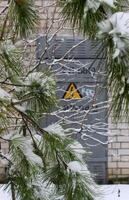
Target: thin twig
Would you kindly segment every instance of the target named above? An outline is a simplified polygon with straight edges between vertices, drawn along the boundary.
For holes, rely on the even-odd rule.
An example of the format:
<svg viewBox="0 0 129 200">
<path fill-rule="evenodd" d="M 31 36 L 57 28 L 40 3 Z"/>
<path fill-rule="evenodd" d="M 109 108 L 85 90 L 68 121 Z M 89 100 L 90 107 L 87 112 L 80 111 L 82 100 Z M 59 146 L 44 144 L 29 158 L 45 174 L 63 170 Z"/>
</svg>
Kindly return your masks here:
<svg viewBox="0 0 129 200">
<path fill-rule="evenodd" d="M 7 7 L 4 7 L 0 13 L 0 15 L 1 15 L 8 9 L 9 5 L 5 6 Z"/>
</svg>

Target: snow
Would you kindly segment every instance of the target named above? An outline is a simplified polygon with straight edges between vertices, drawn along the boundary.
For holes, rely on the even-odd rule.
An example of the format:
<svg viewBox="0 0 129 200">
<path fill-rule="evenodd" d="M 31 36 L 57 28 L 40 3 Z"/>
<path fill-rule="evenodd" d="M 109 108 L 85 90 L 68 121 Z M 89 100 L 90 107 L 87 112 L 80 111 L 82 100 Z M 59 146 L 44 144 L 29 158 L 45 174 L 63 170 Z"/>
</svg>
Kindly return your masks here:
<svg viewBox="0 0 129 200">
<path fill-rule="evenodd" d="M 95 199 L 98 200 L 128 200 L 129 198 L 129 185 L 123 185 L 117 184 L 119 185 L 105 185 L 101 186 L 101 194 L 103 194 L 103 196 L 101 196 Z"/>
<path fill-rule="evenodd" d="M 36 164 L 40 166 L 41 165 L 42 167 L 42 161 L 40 157 L 33 152 L 33 147 L 30 141 L 26 139 L 26 141 L 24 141 L 24 144 L 19 145 L 19 147 L 23 152 L 27 159 L 31 164 L 36 165 Z"/>
<path fill-rule="evenodd" d="M 115 29 L 114 28 L 114 32 L 123 34 L 129 34 L 129 25 L 128 27 L 129 23 L 129 13 L 120 12 L 116 12 L 118 13 L 113 14 L 110 19 L 110 21 Z"/>
<path fill-rule="evenodd" d="M 117 12 L 111 16 L 107 19 L 99 23 L 98 24 L 100 30 L 99 35 L 102 36 L 103 34 L 103 37 L 105 33 L 109 34 L 112 38 L 114 43 L 115 51 L 113 56 L 114 58 L 118 57 L 120 53 L 126 53 L 124 52 L 128 49 L 129 39 L 129 13 L 127 12 Z"/>
<path fill-rule="evenodd" d="M 42 136 L 38 134 L 36 134 L 33 136 L 36 141 L 36 142 L 40 143 L 42 139 Z"/>
<path fill-rule="evenodd" d="M 85 8 L 85 11 L 91 9 L 92 9 L 93 12 L 96 12 L 100 5 L 100 2 L 98 2 L 94 0 L 87 0 L 86 5 L 87 8 Z"/>
<path fill-rule="evenodd" d="M 5 89 L 0 88 L 0 98 L 2 99 L 11 98 L 11 95 L 4 90 Z"/>
<path fill-rule="evenodd" d="M 12 40 L 7 40 L 5 44 L 4 42 L 4 47 L 7 51 L 8 52 L 16 49 L 15 45 L 13 44 Z"/>
<path fill-rule="evenodd" d="M 16 107 L 19 111 L 24 112 L 26 111 L 26 106 L 21 105 L 23 106 L 21 106 L 19 105 L 15 105 L 15 109 Z"/>
<path fill-rule="evenodd" d="M 35 180 L 33 180 L 32 185 L 35 189 L 35 193 L 37 197 L 37 198 L 41 199 L 50 200 L 63 200 L 63 199 L 59 194 L 59 197 L 56 193 L 55 185 L 53 184 L 49 184 L 49 182 L 48 181 L 44 181 L 44 175 L 42 174 L 43 175 L 39 174 L 41 175 L 37 174 L 39 175 L 35 176 Z"/>
<path fill-rule="evenodd" d="M 82 159 L 82 155 L 86 153 L 85 149 L 83 147 L 80 143 L 76 141 L 77 142 L 75 142 L 72 144 L 68 145 L 67 149 L 68 148 L 69 149 L 70 148 L 73 152 L 74 150 L 74 152 L 79 159 Z"/>
<path fill-rule="evenodd" d="M 41 78 L 43 75 L 43 73 L 41 72 L 32 72 L 34 73 L 29 74 L 25 81 L 27 85 L 30 85 L 34 82 L 36 82 L 40 84 L 42 80 Z"/>
<path fill-rule="evenodd" d="M 15 141 L 14 144 L 19 147 L 19 148 L 26 157 L 26 158 L 31 165 L 37 165 L 42 166 L 42 159 L 37 155 L 33 152 L 33 146 L 29 137 L 27 138 L 28 137 L 24 137 L 17 135 L 13 135 L 11 139 Z"/>
<path fill-rule="evenodd" d="M 117 0 L 99 0 L 100 2 L 104 2 L 105 3 L 111 7 L 115 7 L 114 4 L 116 1 Z"/>
<path fill-rule="evenodd" d="M 24 82 L 26 85 L 30 85 L 34 83 L 40 84 L 42 88 L 43 87 L 44 87 L 45 84 L 45 87 L 48 91 L 49 87 L 49 84 L 50 82 L 54 84 L 54 81 L 52 77 L 51 76 L 47 76 L 42 72 L 34 72 L 28 75 L 28 76 L 24 81 Z"/>
<path fill-rule="evenodd" d="M 45 128 L 44 129 L 45 131 L 51 134 L 57 135 L 61 137 L 65 137 L 64 129 L 61 127 L 61 125 L 54 123 L 56 124 L 52 124 Z"/>
<path fill-rule="evenodd" d="M 85 154 L 86 152 L 83 147 L 79 142 L 75 141 L 74 143 L 69 145 L 69 146 L 73 151 L 74 149 L 74 153 L 75 152 L 78 154 Z"/>
<path fill-rule="evenodd" d="M 124 185 L 120 184 L 119 184 L 117 185 L 104 185 L 100 186 L 101 190 L 101 192 L 98 192 L 102 194 L 98 197 L 97 196 L 95 200 L 128 200 L 129 198 L 129 185 L 123 184 Z M 11 195 L 9 192 L 5 191 L 4 192 L 4 187 L 0 187 L 0 200 L 12 200 Z M 118 195 L 118 191 L 120 191 L 119 193 L 119 197 Z"/>
<path fill-rule="evenodd" d="M 125 87 L 121 87 L 120 91 L 119 92 L 119 93 L 121 96 L 124 92 L 125 91 Z"/>
<path fill-rule="evenodd" d="M 86 164 L 82 164 L 81 162 L 77 161 L 72 161 L 67 164 L 69 169 L 74 172 L 76 173 L 76 172 L 81 174 L 82 172 L 84 175 L 85 172 L 88 173 L 88 170 Z"/>
<path fill-rule="evenodd" d="M 114 2 L 115 4 L 116 0 L 97 0 L 99 1 L 93 0 L 87 0 L 86 3 L 86 5 L 84 9 L 84 14 L 88 11 L 86 10 L 92 9 L 93 12 L 96 12 L 97 10 L 100 6 L 100 5 L 104 3 L 109 6 L 114 8 L 115 7 Z"/>
<path fill-rule="evenodd" d="M 7 192 L 7 189 L 5 192 L 4 187 L 3 185 L 0 185 L 0 200 L 12 200 L 11 195 L 11 193 L 9 192 Z"/>
</svg>

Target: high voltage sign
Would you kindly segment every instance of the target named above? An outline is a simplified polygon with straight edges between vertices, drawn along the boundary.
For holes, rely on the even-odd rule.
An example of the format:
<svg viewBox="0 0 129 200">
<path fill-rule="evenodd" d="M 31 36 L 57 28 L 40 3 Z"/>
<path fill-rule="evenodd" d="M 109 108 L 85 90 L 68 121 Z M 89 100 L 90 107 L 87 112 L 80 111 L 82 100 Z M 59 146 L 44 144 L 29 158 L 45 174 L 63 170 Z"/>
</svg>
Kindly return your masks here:
<svg viewBox="0 0 129 200">
<path fill-rule="evenodd" d="M 70 83 L 64 95 L 63 96 L 64 99 L 81 99 L 82 97 L 82 96 L 76 86 L 75 83 Z"/>
</svg>

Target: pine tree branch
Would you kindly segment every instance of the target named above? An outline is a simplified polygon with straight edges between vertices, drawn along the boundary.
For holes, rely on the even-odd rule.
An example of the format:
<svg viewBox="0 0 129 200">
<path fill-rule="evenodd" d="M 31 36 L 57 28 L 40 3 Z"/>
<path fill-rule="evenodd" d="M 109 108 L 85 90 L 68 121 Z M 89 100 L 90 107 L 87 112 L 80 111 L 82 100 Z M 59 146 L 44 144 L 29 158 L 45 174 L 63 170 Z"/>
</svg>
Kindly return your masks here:
<svg viewBox="0 0 129 200">
<path fill-rule="evenodd" d="M 16 200 L 15 191 L 14 183 L 12 181 L 11 183 L 11 190 L 12 196 L 12 200 Z"/>
<path fill-rule="evenodd" d="M 24 123 L 25 123 L 30 135 L 33 142 L 33 145 L 36 152 L 36 154 L 40 156 L 42 160 L 44 169 L 46 169 L 46 164 L 44 156 L 41 150 L 39 149 L 37 144 L 33 136 L 33 134 L 32 134 L 27 122 L 24 120 L 24 117 L 23 119 Z"/>
<path fill-rule="evenodd" d="M 4 36 L 6 27 L 8 20 L 8 15 L 7 13 L 3 24 L 2 29 L 0 36 L 0 41 L 2 41 Z"/>
<path fill-rule="evenodd" d="M 12 161 L 5 156 L 4 154 L 0 153 L 0 157 L 3 159 L 7 160 L 11 165 L 13 165 Z"/>
<path fill-rule="evenodd" d="M 24 118 L 30 123 L 40 132 L 44 135 L 45 134 L 49 134 L 39 126 L 33 119 L 24 112 L 23 112 L 16 107 L 15 106 L 12 101 L 11 105 L 13 109 L 14 107 L 14 111 L 15 110 Z"/>
</svg>

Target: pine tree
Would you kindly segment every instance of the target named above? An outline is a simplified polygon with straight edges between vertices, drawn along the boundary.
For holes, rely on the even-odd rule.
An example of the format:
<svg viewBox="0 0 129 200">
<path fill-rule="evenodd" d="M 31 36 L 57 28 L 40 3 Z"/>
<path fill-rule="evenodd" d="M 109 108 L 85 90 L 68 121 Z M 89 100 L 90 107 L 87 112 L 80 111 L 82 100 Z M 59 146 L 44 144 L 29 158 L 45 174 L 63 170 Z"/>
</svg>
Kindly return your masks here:
<svg viewBox="0 0 129 200">
<path fill-rule="evenodd" d="M 128 66 L 129 48 L 129 15 L 128 10 L 129 6 L 129 2 L 125 0 L 121 1 L 122 0 L 67 0 L 69 1 L 63 0 L 58 0 L 59 4 L 62 8 L 62 13 L 66 20 L 70 22 L 73 26 L 73 27 L 77 27 L 80 32 L 89 39 L 97 41 L 102 43 L 103 48 L 101 49 L 99 53 L 105 52 L 103 56 L 104 56 L 108 82 L 108 88 L 112 97 L 111 109 L 112 109 L 115 121 L 124 115 L 128 121 L 129 117 L 128 107 L 129 101 L 129 94 L 128 90 L 129 86 L 129 70 Z M 98 57 L 98 52 L 96 52 L 96 53 Z"/>
<path fill-rule="evenodd" d="M 38 11 L 37 11 L 33 0 L 10 0 L 5 8 L 1 13 L 0 48 L 0 69 L 1 74 L 0 83 L 0 130 L 1 138 L 9 142 L 9 154 L 7 155 L 0 154 L 2 161 L 8 163 L 7 188 L 12 188 L 12 196 L 13 200 L 17 199 L 24 200 L 58 200 L 86 200 L 90 200 L 94 199 L 96 188 L 96 186 L 83 159 L 84 149 L 78 142 L 73 140 L 69 135 L 68 130 L 63 128 L 60 124 L 53 124 L 43 128 L 39 125 L 39 120 L 45 113 L 49 113 L 51 108 L 57 105 L 55 88 L 56 88 L 54 77 L 50 71 L 36 71 L 37 64 L 33 65 L 33 70 L 30 70 L 30 67 L 27 62 L 23 59 L 26 52 L 26 46 L 24 46 L 24 42 L 30 34 L 33 34 L 38 24 Z M 22 47 L 17 45 L 21 40 L 23 39 Z"/>
</svg>

